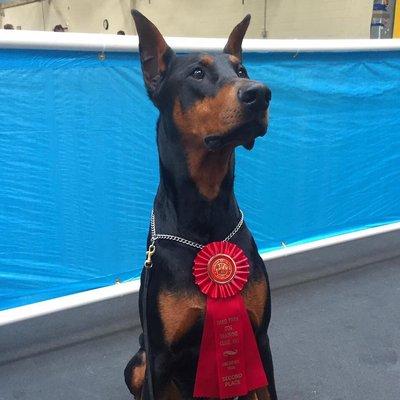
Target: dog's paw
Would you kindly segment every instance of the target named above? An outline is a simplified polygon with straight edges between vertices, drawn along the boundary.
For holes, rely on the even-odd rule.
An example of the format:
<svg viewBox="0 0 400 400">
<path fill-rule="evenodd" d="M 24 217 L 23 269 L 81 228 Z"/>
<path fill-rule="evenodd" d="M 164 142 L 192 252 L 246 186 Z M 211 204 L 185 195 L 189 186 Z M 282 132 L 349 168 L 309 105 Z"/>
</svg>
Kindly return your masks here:
<svg viewBox="0 0 400 400">
<path fill-rule="evenodd" d="M 145 377 L 146 363 L 146 352 L 142 349 L 138 351 L 128 363 L 126 367 L 124 372 L 125 380 L 127 386 L 129 390 L 135 397 L 135 398 L 140 399 L 141 394 L 144 381 Z"/>
</svg>

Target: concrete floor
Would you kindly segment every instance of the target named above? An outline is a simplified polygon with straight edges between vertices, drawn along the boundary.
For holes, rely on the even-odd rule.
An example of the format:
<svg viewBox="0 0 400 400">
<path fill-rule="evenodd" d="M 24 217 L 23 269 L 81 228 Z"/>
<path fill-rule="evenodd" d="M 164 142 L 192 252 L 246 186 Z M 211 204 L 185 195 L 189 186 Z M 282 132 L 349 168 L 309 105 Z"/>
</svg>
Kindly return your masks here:
<svg viewBox="0 0 400 400">
<path fill-rule="evenodd" d="M 275 362 L 277 386 L 280 400 L 400 400 L 400 259 L 393 259 L 329 277 L 273 291 L 273 314 L 271 326 L 271 341 Z M 118 333 L 0 366 L 0 400 L 24 399 L 35 400 L 127 400 L 131 398 L 123 381 L 123 369 L 131 354 L 135 351 L 137 331 L 123 331 Z"/>
</svg>

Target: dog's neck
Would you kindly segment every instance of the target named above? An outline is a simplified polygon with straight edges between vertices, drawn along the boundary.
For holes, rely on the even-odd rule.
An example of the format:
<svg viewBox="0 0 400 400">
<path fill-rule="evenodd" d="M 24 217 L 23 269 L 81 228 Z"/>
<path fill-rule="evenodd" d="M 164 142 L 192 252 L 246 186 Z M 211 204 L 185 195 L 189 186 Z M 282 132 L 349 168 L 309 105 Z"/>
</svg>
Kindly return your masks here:
<svg viewBox="0 0 400 400">
<path fill-rule="evenodd" d="M 184 237 L 187 239 L 203 243 L 224 239 L 236 225 L 240 218 L 240 213 L 233 190 L 234 182 L 234 149 L 212 153 L 205 150 L 199 150 L 194 157 L 190 158 L 184 146 L 180 135 L 169 121 L 160 117 L 157 127 L 157 143 L 159 152 L 160 172 L 160 182 L 154 205 L 157 227 L 157 233 L 165 233 Z M 202 191 L 211 194 L 212 198 L 206 197 Z M 203 189 L 199 188 L 199 184 L 204 185 Z"/>
</svg>

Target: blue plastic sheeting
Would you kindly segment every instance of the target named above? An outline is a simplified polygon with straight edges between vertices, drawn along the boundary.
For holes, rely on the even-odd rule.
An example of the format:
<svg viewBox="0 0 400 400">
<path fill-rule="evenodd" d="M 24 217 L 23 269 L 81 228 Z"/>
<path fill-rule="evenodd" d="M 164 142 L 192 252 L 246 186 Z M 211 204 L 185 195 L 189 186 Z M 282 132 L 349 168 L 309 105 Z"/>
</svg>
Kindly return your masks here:
<svg viewBox="0 0 400 400">
<path fill-rule="evenodd" d="M 155 126 L 157 113 L 145 94 L 137 54 L 107 54 L 107 61 L 99 61 L 96 53 L 76 52 L 0 50 L 0 308 L 4 309 L 111 284 L 138 276 L 143 262 L 149 216 L 158 178 L 158 161 L 155 144 Z M 334 235 L 400 220 L 400 53 L 371 53 L 245 54 L 245 60 L 251 77 L 265 82 L 273 89 L 269 135 L 259 140 L 251 153 L 239 148 L 237 160 L 237 194 L 247 222 L 263 250 Z"/>
</svg>

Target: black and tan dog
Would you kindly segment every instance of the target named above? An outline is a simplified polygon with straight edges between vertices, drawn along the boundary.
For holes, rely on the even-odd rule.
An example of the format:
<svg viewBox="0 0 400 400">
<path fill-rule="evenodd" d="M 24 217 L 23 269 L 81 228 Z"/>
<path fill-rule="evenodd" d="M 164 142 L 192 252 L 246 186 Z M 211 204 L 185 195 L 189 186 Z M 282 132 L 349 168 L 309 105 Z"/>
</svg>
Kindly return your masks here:
<svg viewBox="0 0 400 400">
<path fill-rule="evenodd" d="M 271 97 L 271 91 L 263 84 L 250 80 L 242 63 L 242 41 L 250 21 L 249 14 L 233 29 L 222 54 L 202 54 L 176 55 L 153 24 L 137 11 L 132 11 L 140 41 L 140 55 L 145 84 L 151 99 L 160 112 L 157 127 L 157 140 L 160 168 L 160 183 L 154 203 L 154 210 L 158 232 L 175 235 L 204 244 L 223 240 L 240 220 L 240 212 L 234 193 L 234 155 L 236 146 L 242 145 L 251 150 L 257 137 L 265 134 L 268 122 L 268 107 Z M 194 283 L 192 267 L 197 250 L 175 241 L 159 240 L 156 244 L 148 296 L 148 317 L 152 372 L 155 399 L 192 399 L 204 319 L 205 297 Z M 270 293 L 267 274 L 253 238 L 245 224 L 231 240 L 243 249 L 250 262 L 250 278 L 242 293 L 252 324 L 269 386 L 240 398 L 257 400 L 276 399 L 272 359 L 267 332 L 270 319 Z M 149 399 L 145 383 L 145 371 L 148 360 L 142 342 L 141 348 L 128 364 L 125 371 L 125 379 L 130 391 L 138 398 Z"/>
</svg>

